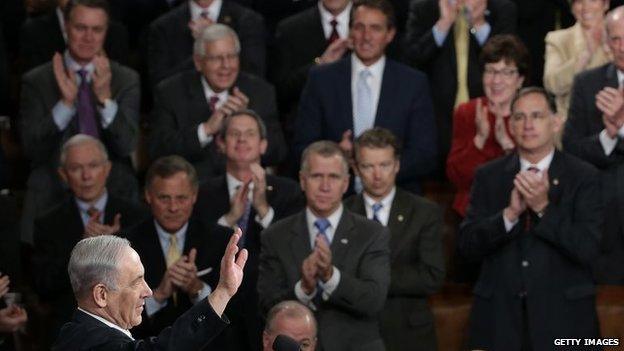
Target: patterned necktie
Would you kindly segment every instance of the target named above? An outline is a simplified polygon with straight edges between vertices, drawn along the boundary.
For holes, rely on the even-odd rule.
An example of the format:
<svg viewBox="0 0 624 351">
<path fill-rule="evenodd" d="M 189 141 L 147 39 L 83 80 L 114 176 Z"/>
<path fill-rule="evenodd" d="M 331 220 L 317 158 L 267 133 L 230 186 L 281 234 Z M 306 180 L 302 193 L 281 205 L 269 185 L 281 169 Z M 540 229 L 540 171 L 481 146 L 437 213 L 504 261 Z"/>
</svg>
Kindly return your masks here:
<svg viewBox="0 0 624 351">
<path fill-rule="evenodd" d="M 381 224 L 381 222 L 378 216 L 379 215 L 379 211 L 382 209 L 383 205 L 382 203 L 376 203 L 372 205 L 373 215 L 372 220 L 377 222 Z"/>
<path fill-rule="evenodd" d="M 314 221 L 314 225 L 318 231 L 316 237 L 324 240 L 327 243 L 328 247 L 331 243 L 325 231 L 330 227 L 330 222 L 325 218 L 320 218 Z M 322 302 L 322 295 L 324 290 L 319 281 L 317 281 L 317 288 L 316 293 L 313 299 L 314 304 L 319 307 Z"/>
<path fill-rule="evenodd" d="M 338 39 L 339 39 L 339 35 L 337 31 L 337 27 L 338 23 L 336 19 L 335 18 L 330 21 L 331 27 L 332 25 L 332 30 L 328 39 L 327 42 L 328 45 L 332 44 L 332 43 Z"/>
<path fill-rule="evenodd" d="M 374 123 L 374 115 L 372 97 L 372 91 L 367 80 L 373 74 L 367 69 L 360 71 L 356 85 L 357 102 L 356 107 L 356 113 L 354 116 L 354 136 L 356 137 L 363 133 L 366 130 L 372 127 Z"/>
<path fill-rule="evenodd" d="M 100 214 L 100 212 L 97 208 L 93 207 L 91 207 L 87 209 L 87 213 L 90 218 L 92 218 L 95 216 Z M 98 216 L 98 222 L 102 223 L 102 219 L 101 216 Z"/>
<path fill-rule="evenodd" d="M 77 72 L 81 79 L 80 85 L 78 91 L 77 111 L 78 117 L 79 130 L 81 134 L 89 135 L 98 139 L 99 133 L 96 122 L 96 115 L 95 106 L 91 92 L 91 89 L 87 80 L 88 71 L 82 69 Z"/>
<path fill-rule="evenodd" d="M 242 235 L 238 243 L 239 248 L 245 247 L 244 246 L 247 233 L 249 219 L 251 211 L 251 203 L 248 199 L 245 204 L 245 209 L 242 215 L 237 222 L 237 226 L 241 229 L 242 233 Z"/>
<path fill-rule="evenodd" d="M 469 46 L 469 32 L 468 23 L 464 15 L 464 11 L 462 7 L 457 15 L 454 25 L 454 41 L 456 60 L 457 89 L 456 93 L 455 106 L 456 107 L 460 104 L 469 100 L 469 97 L 467 81 Z"/>
<path fill-rule="evenodd" d="M 211 113 L 213 113 L 215 112 L 217 108 L 217 104 L 219 101 L 220 100 L 218 96 L 216 95 L 214 95 L 210 97 L 209 102 Z"/>
</svg>

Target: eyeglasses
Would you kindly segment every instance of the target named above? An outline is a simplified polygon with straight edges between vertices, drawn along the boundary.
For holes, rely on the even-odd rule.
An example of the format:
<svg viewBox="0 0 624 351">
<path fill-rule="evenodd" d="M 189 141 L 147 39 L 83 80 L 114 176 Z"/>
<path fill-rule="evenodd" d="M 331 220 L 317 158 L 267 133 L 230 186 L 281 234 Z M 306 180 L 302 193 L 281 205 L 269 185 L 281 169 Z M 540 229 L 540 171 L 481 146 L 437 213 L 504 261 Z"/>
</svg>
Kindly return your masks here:
<svg viewBox="0 0 624 351">
<path fill-rule="evenodd" d="M 218 63 L 231 62 L 239 58 L 239 53 L 227 53 L 229 54 L 217 55 L 207 55 L 203 58 L 207 61 L 211 63 Z"/>
<path fill-rule="evenodd" d="M 500 70 L 495 69 L 491 68 L 485 68 L 484 71 L 484 76 L 495 77 L 493 76 L 499 75 L 503 77 L 504 78 L 511 78 L 516 74 L 518 73 L 518 69 L 511 68 L 507 68 Z"/>
</svg>

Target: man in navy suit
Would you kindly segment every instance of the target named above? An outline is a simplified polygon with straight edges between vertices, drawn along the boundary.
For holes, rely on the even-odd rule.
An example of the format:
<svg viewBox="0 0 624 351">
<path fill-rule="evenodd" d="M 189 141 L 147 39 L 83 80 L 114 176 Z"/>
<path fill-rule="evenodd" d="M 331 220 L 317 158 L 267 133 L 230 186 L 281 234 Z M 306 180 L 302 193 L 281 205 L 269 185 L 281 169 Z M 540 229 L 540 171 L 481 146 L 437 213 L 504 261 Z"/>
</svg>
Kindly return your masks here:
<svg viewBox="0 0 624 351">
<path fill-rule="evenodd" d="M 373 126 L 379 126 L 391 130 L 402 142 L 402 168 L 397 180 L 400 185 L 412 191 L 419 191 L 418 181 L 433 170 L 436 157 L 435 127 L 431 100 L 426 79 L 424 74 L 385 57 L 385 49 L 395 36 L 395 25 L 392 5 L 386 0 L 359 0 L 352 5 L 350 28 L 350 37 L 353 47 L 353 55 L 333 63 L 316 67 L 311 70 L 303 92 L 295 125 L 294 146 L 296 158 L 306 146 L 315 141 L 325 139 L 339 142 L 342 149 L 351 155 L 352 139 Z"/>
</svg>

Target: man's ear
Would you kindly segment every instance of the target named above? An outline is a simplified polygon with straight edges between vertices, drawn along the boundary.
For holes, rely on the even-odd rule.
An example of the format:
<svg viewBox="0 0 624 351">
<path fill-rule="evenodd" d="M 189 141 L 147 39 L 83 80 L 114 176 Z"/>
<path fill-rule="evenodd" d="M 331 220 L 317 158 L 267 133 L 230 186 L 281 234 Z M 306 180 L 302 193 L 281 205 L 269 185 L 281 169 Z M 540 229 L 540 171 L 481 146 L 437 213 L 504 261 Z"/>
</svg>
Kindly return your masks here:
<svg viewBox="0 0 624 351">
<path fill-rule="evenodd" d="M 100 284 L 95 285 L 92 290 L 92 293 L 93 299 L 96 305 L 100 308 L 105 308 L 108 304 L 108 294 L 107 296 L 108 291 L 104 285 L 100 283 Z"/>
<path fill-rule="evenodd" d="M 224 141 L 223 136 L 221 133 L 217 133 L 216 138 L 216 140 L 217 146 L 220 152 L 225 155 L 226 151 L 225 140 Z"/>
<path fill-rule="evenodd" d="M 68 182 L 68 177 L 66 172 L 64 168 L 61 166 L 62 167 L 58 167 L 57 170 L 58 173 L 60 178 L 61 178 L 63 182 L 67 184 Z"/>
</svg>

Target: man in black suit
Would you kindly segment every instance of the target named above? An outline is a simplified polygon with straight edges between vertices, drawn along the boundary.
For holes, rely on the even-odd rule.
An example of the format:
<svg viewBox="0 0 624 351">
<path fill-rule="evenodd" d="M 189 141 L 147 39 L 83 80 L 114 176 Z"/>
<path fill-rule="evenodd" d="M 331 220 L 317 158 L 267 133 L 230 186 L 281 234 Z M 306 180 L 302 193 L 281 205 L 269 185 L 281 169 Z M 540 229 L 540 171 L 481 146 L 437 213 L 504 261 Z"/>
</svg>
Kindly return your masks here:
<svg viewBox="0 0 624 351">
<path fill-rule="evenodd" d="M 193 43 L 204 29 L 215 23 L 219 23 L 232 27 L 240 39 L 242 49 L 240 53 L 242 69 L 259 76 L 264 76 L 266 63 L 265 30 L 263 18 L 259 14 L 232 1 L 222 0 L 188 0 L 157 19 L 150 26 L 148 40 L 147 60 L 149 77 L 151 86 L 155 86 L 162 80 L 176 73 L 193 68 Z"/>
<path fill-rule="evenodd" d="M 293 132 L 293 124 L 300 96 L 306 81 L 310 68 L 318 64 L 325 64 L 334 62 L 341 58 L 348 50 L 349 18 L 351 7 L 351 0 L 319 0 L 316 5 L 283 20 L 278 24 L 275 36 L 275 47 L 272 53 L 273 60 L 269 68 L 271 77 L 277 89 L 280 110 L 284 119 L 283 123 L 286 129 L 286 133 L 290 139 Z"/>
<path fill-rule="evenodd" d="M 595 263 L 595 275 L 598 282 L 605 284 L 624 284 L 624 270 L 620 269 L 624 256 L 624 235 L 618 203 L 624 199 L 624 190 L 620 177 L 622 172 L 619 168 L 624 167 L 624 145 L 622 140 L 624 123 L 624 100 L 622 94 L 624 67 L 624 50 L 619 43 L 624 37 L 624 7 L 620 6 L 608 13 L 605 19 L 609 46 L 613 55 L 613 61 L 600 67 L 580 73 L 575 77 L 572 89 L 570 107 L 563 136 L 563 146 L 566 151 L 592 164 L 602 171 L 604 200 L 606 205 L 604 214 L 605 222 L 602 253 Z"/>
<path fill-rule="evenodd" d="M 244 350 L 259 350 L 263 323 L 258 308 L 258 297 L 256 287 L 260 249 L 261 232 L 276 221 L 300 210 L 303 206 L 303 197 L 297 183 L 289 179 L 267 174 L 260 164 L 260 158 L 267 148 L 266 128 L 261 118 L 252 110 L 241 110 L 226 118 L 217 140 L 220 149 L 226 158 L 226 174 L 208 180 L 200 186 L 198 200 L 195 209 L 195 217 L 210 223 L 216 223 L 229 227 L 239 227 L 244 231 L 240 244 L 249 251 L 248 263 L 245 272 L 246 278 L 239 292 L 228 308 L 228 315 L 232 321 L 232 326 L 223 334 L 229 349 Z"/>
<path fill-rule="evenodd" d="M 52 350 L 168 350 L 203 350 L 210 342 L 229 322 L 223 312 L 227 304 L 240 285 L 243 278 L 243 270 L 247 255 L 244 248 L 236 258 L 238 250 L 236 244 L 241 232 L 237 231 L 230 239 L 221 262 L 219 283 L 211 294 L 177 319 L 172 326 L 164 330 L 156 337 L 140 340 L 133 339 L 129 329 L 141 323 L 145 299 L 153 295 L 144 278 L 144 269 L 139 256 L 125 239 L 109 236 L 85 239 L 78 243 L 72 252 L 68 269 L 78 307 L 71 322 L 64 326 Z"/>
<path fill-rule="evenodd" d="M 317 66 L 311 69 L 299 105 L 299 112 L 295 122 L 294 157 L 298 157 L 306 146 L 317 140 L 331 140 L 340 143 L 341 148 L 352 156 L 352 138 L 358 136 L 367 129 L 378 126 L 391 130 L 401 141 L 402 168 L 398 176 L 398 184 L 413 192 L 420 192 L 420 180 L 434 170 L 436 155 L 435 125 L 432 106 L 425 75 L 402 64 L 386 58 L 385 49 L 394 37 L 395 27 L 392 7 L 387 0 L 360 0 L 353 3 L 350 30 L 353 52 L 350 56 L 330 64 Z"/>
<path fill-rule="evenodd" d="M 388 130 L 380 128 L 374 128 L 363 133 L 354 143 L 354 153 L 357 172 L 362 180 L 363 192 L 345 200 L 346 208 L 369 219 L 379 222 L 390 230 L 391 270 L 391 279 L 387 300 L 380 316 L 381 334 L 388 350 L 435 350 L 437 345 L 432 313 L 427 302 L 427 297 L 439 289 L 444 279 L 444 256 L 441 231 L 442 225 L 441 211 L 434 203 L 419 196 L 411 194 L 397 187 L 394 183 L 400 167 L 398 148 L 395 136 Z"/>
<path fill-rule="evenodd" d="M 509 0 L 414 0 L 411 4 L 406 27 L 405 47 L 406 56 L 410 63 L 427 73 L 432 95 L 438 130 L 438 144 L 440 165 L 444 165 L 450 147 L 452 124 L 452 114 L 455 106 L 470 99 L 483 95 L 481 68 L 478 60 L 481 49 L 489 37 L 498 34 L 515 32 L 517 17 L 515 4 Z M 465 34 L 464 40 L 456 40 L 456 32 Z M 460 47 L 460 56 L 456 53 Z M 465 24 L 460 27 L 457 23 Z"/>
<path fill-rule="evenodd" d="M 82 238 L 94 236 L 119 234 L 122 229 L 139 222 L 143 217 L 143 211 L 138 204 L 132 203 L 117 196 L 106 188 L 106 182 L 112 167 L 106 149 L 100 141 L 92 137 L 79 134 L 69 139 L 63 146 L 61 153 L 61 165 L 58 170 L 61 178 L 66 182 L 72 194 L 35 221 L 33 263 L 35 270 L 34 274 L 36 291 L 43 301 L 51 305 L 53 325 L 48 329 L 53 341 L 62 324 L 69 320 L 76 305 L 71 298 L 70 284 L 66 269 L 72 247 Z"/>
<path fill-rule="evenodd" d="M 67 36 L 67 31 L 65 27 L 65 16 L 63 12 L 70 0 L 57 0 L 57 6 L 54 10 L 36 17 L 29 18 L 22 26 L 20 34 L 20 50 L 19 55 L 21 62 L 22 71 L 26 72 L 33 68 L 49 61 L 56 52 L 62 53 L 66 50 Z M 128 34 L 124 26 L 115 21 L 110 20 L 108 24 L 107 33 L 103 48 L 109 58 L 116 61 L 124 64 L 128 64 L 128 55 L 129 49 L 128 38 Z"/>
<path fill-rule="evenodd" d="M 189 71 L 177 74 L 160 83 L 155 92 L 155 103 L 148 142 L 148 151 L 152 159 L 174 153 L 184 157 L 196 167 L 201 182 L 213 176 L 223 174 L 223 162 L 213 141 L 221 128 L 225 117 L 238 110 L 249 108 L 257 112 L 262 118 L 267 128 L 267 137 L 268 146 L 262 162 L 267 166 L 277 165 L 285 156 L 287 152 L 278 119 L 274 88 L 261 78 L 240 71 L 239 63 L 240 43 L 236 34 L 231 28 L 221 24 L 214 24 L 204 29 L 201 35 L 196 41 L 194 58 L 197 72 Z"/>
<path fill-rule="evenodd" d="M 510 132 L 516 142 L 516 152 L 487 164 L 477 170 L 466 218 L 461 225 L 458 242 L 459 251 L 467 257 L 483 260 L 480 277 L 474 288 L 474 297 L 470 321 L 469 348 L 489 350 L 552 350 L 553 340 L 564 335 L 569 338 L 596 338 L 599 334 L 595 302 L 595 288 L 590 267 L 599 252 L 602 218 L 600 179 L 595 168 L 571 155 L 555 150 L 555 138 L 562 125 L 553 98 L 542 88 L 531 87 L 521 90 L 511 104 Z"/>
<path fill-rule="evenodd" d="M 199 221 L 190 219 L 197 196 L 198 180 L 194 168 L 180 156 L 168 156 L 156 160 L 147 171 L 145 197 L 151 209 L 151 216 L 129 231 L 128 238 L 145 264 L 145 279 L 148 285 L 153 291 L 153 296 L 146 298 L 145 315 L 142 324 L 132 331 L 138 337 L 146 337 L 160 333 L 165 327 L 174 323 L 176 319 L 196 303 L 204 300 L 216 286 L 219 277 L 217 270 L 221 254 L 227 244 L 231 231 L 226 228 L 214 225 L 208 227 Z M 211 271 L 199 277 L 198 272 L 207 269 Z"/>
<path fill-rule="evenodd" d="M 305 194 L 307 202 L 306 209 L 273 224 L 262 233 L 262 241 L 258 287 L 261 308 L 266 312 L 274 305 L 284 300 L 298 300 L 312 309 L 318 321 L 319 346 L 325 351 L 354 350 L 380 351 L 385 350 L 379 331 L 378 316 L 383 307 L 390 282 L 388 235 L 387 229 L 380 224 L 350 212 L 342 205 L 341 200 L 349 184 L 349 166 L 345 155 L 336 143 L 328 141 L 319 141 L 310 145 L 303 154 L 300 176 L 300 184 Z"/>
</svg>

